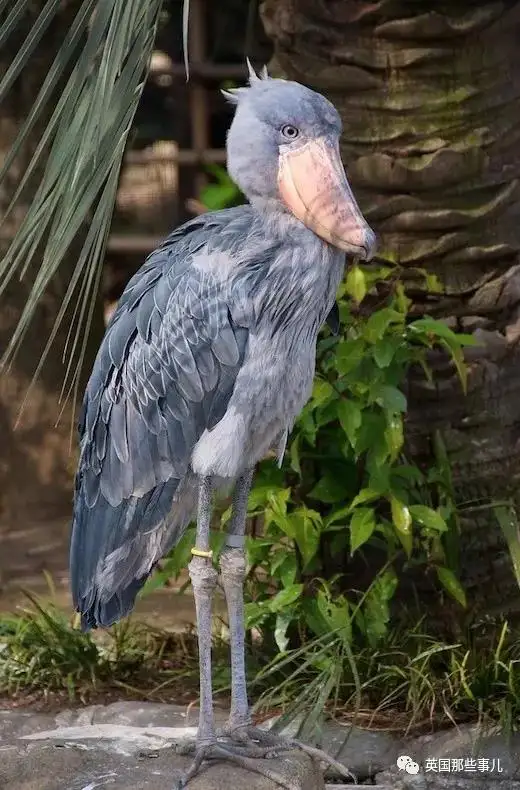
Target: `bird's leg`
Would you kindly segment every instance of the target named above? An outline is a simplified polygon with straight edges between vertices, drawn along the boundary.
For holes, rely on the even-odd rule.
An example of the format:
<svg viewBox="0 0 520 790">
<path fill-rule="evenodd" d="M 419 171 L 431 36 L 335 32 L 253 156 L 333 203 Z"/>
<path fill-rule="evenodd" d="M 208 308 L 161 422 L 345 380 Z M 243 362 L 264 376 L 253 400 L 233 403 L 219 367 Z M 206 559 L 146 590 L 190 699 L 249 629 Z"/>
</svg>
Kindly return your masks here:
<svg viewBox="0 0 520 790">
<path fill-rule="evenodd" d="M 245 665 L 245 633 L 243 588 L 246 571 L 246 564 L 244 547 L 248 497 L 254 470 L 250 469 L 239 479 L 235 489 L 232 513 L 225 544 L 220 559 L 221 576 L 227 603 L 230 633 L 232 691 L 230 716 L 227 723 L 220 733 L 242 747 L 241 752 L 251 757 L 273 757 L 282 752 L 297 749 L 303 750 L 312 758 L 320 762 L 325 762 L 341 776 L 350 779 L 354 778 L 345 766 L 322 751 L 294 739 L 273 734 L 253 726 L 248 704 Z"/>
<path fill-rule="evenodd" d="M 223 732 L 230 734 L 240 728 L 250 725 L 251 721 L 248 703 L 245 664 L 245 637 L 243 589 L 246 572 L 246 563 L 244 546 L 248 496 L 251 486 L 254 470 L 250 469 L 238 479 L 235 490 L 231 519 L 228 528 L 225 545 L 220 558 L 221 576 L 227 603 L 230 634 L 231 669 L 231 705 L 230 716 Z"/>
<path fill-rule="evenodd" d="M 214 724 L 211 667 L 212 617 L 212 603 L 218 575 L 212 564 L 212 556 L 209 543 L 213 485 L 211 477 L 204 477 L 200 482 L 195 546 L 192 550 L 192 558 L 188 566 L 194 594 L 196 613 L 199 655 L 200 689 L 200 707 L 197 746 L 202 747 L 215 742 L 216 738 Z"/>
<path fill-rule="evenodd" d="M 209 547 L 212 489 L 212 479 L 208 477 L 201 479 L 199 494 L 196 540 L 195 546 L 192 550 L 193 557 L 189 565 L 189 572 L 193 587 L 196 609 L 200 668 L 200 705 L 199 724 L 196 745 L 178 750 L 185 754 L 195 752 L 193 761 L 187 772 L 176 781 L 175 790 L 182 790 L 199 771 L 205 760 L 225 760 L 230 761 L 243 768 L 263 775 L 286 790 L 297 790 L 297 786 L 265 765 L 250 758 L 266 756 L 266 749 L 255 748 L 249 749 L 233 744 L 227 744 L 217 741 L 214 724 L 211 670 L 211 627 L 212 601 L 218 575 L 212 565 L 212 556 Z M 238 672 L 234 669 L 234 677 L 243 677 L 243 691 L 245 695 L 245 670 L 238 665 Z M 242 691 L 239 692 L 238 701 L 242 710 L 244 703 Z M 247 712 L 247 701 L 245 697 L 245 709 Z M 247 491 L 245 495 L 247 506 Z"/>
</svg>

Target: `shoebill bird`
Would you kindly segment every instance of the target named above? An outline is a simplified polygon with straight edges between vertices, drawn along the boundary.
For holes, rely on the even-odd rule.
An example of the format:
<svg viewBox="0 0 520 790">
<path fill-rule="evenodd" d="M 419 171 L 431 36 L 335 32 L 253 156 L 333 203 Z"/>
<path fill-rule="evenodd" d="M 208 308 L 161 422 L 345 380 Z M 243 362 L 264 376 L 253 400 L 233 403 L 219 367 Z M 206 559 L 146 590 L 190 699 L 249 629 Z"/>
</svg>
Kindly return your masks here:
<svg viewBox="0 0 520 790">
<path fill-rule="evenodd" d="M 265 761 L 250 761 L 294 744 L 253 729 L 249 714 L 244 663 L 243 583 L 246 569 L 244 543 L 247 502 L 255 465 L 273 449 L 282 458 L 288 433 L 312 391 L 318 330 L 328 318 L 334 323 L 336 290 L 344 274 L 346 258 L 371 259 L 376 238 L 358 208 L 341 163 L 339 150 L 340 118 L 334 106 L 322 96 L 298 83 L 256 75 L 250 66 L 249 86 L 225 93 L 237 107 L 227 137 L 228 171 L 249 201 L 244 206 L 203 214 L 174 231 L 131 279 L 108 326 L 87 387 L 80 422 L 80 457 L 76 480 L 70 561 L 73 600 L 85 630 L 110 625 L 131 612 L 138 592 L 158 561 L 173 548 L 196 513 L 197 529 L 189 570 L 195 597 L 200 665 L 200 717 L 194 764 L 177 786 L 182 787 L 206 758 L 228 758 L 281 782 Z M 217 579 L 210 548 L 210 521 L 213 492 L 235 484 L 232 515 L 219 563 L 229 615 L 232 682 L 231 710 L 227 728 L 217 734 L 213 720 L 211 668 L 211 606 Z"/>
</svg>

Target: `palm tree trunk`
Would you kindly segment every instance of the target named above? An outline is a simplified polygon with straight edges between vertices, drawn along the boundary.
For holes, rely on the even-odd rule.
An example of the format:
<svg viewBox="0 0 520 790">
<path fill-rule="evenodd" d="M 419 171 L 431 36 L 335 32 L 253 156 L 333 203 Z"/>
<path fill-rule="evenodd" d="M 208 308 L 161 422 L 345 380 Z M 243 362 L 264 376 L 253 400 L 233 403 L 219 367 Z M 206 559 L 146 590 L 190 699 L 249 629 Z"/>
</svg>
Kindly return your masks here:
<svg viewBox="0 0 520 790">
<path fill-rule="evenodd" d="M 65 370 L 62 359 L 68 327 L 64 322 L 37 384 L 32 391 L 20 416 L 20 408 L 66 292 L 68 277 L 55 278 L 42 301 L 20 352 L 11 368 L 0 376 L 0 537 L 10 531 L 26 529 L 31 523 L 68 517 L 71 509 L 75 441 L 70 442 L 74 405 L 71 400 L 64 410 L 58 426 L 56 424 L 61 408 L 58 401 Z M 0 108 L 0 157 L 2 161 L 16 135 L 19 124 L 27 116 L 41 83 L 80 5 L 76 0 L 65 1 L 39 46 L 31 68 L 26 70 Z M 0 356 L 5 349 L 25 305 L 36 270 L 33 266 L 22 281 L 14 280 L 0 299 Z M 3 214 L 40 138 L 43 126 L 48 120 L 44 117 L 31 136 L 3 185 L 0 194 L 0 213 Z M 31 9 L 3 49 L 0 64 L 0 76 L 4 75 L 44 3 L 34 3 Z M 2 229 L 1 252 L 5 252 L 9 237 L 15 234 L 22 215 L 32 196 L 30 188 L 12 218 Z M 102 313 L 100 308 L 95 317 L 92 339 L 85 363 L 85 370 L 91 365 L 102 325 Z M 74 249 L 69 255 L 71 274 L 74 264 Z M 37 177 L 31 185 L 36 188 L 38 181 Z M 63 536 L 66 545 L 65 529 Z"/>
<path fill-rule="evenodd" d="M 380 255 L 407 268 L 420 266 L 439 276 L 444 291 L 434 296 L 414 290 L 414 310 L 445 318 L 453 327 L 476 334 L 483 345 L 469 354 L 468 396 L 464 399 L 455 372 L 440 360 L 433 387 L 416 375 L 409 379 L 408 447 L 417 462 L 431 459 L 434 432 L 440 431 L 449 455 L 458 501 L 513 499 L 520 507 L 520 270 L 518 254 L 520 243 L 520 1 L 474 3 L 469 0 L 438 2 L 338 0 L 264 0 L 261 9 L 265 30 L 275 44 L 275 71 L 303 82 L 328 95 L 340 111 L 344 124 L 342 151 L 348 174 L 365 214 L 380 236 Z M 520 601 L 508 554 L 491 508 L 463 518 L 461 577 L 475 611 L 490 614 L 516 611 Z"/>
</svg>

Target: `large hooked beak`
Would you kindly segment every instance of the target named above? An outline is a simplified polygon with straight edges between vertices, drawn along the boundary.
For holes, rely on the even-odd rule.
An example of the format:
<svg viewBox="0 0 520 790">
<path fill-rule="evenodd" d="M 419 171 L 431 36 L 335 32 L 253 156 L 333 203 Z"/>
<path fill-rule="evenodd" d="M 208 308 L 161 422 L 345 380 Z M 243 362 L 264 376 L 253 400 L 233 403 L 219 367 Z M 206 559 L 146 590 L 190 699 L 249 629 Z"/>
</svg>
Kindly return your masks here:
<svg viewBox="0 0 520 790">
<path fill-rule="evenodd" d="M 368 260 L 373 257 L 376 247 L 375 235 L 364 218 L 353 195 L 345 174 L 340 156 L 338 144 L 330 142 L 324 138 L 318 138 L 293 149 L 289 148 L 280 153 L 278 180 L 280 194 L 285 204 L 295 216 L 322 238 L 331 244 L 357 257 Z"/>
</svg>

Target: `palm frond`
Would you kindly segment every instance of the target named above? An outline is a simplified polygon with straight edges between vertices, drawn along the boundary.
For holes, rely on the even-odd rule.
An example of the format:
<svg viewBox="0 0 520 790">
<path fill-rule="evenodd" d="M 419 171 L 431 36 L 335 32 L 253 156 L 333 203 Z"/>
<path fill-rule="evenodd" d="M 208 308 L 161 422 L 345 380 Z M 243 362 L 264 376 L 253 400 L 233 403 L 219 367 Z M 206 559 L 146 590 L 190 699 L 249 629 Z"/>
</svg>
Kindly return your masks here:
<svg viewBox="0 0 520 790">
<path fill-rule="evenodd" d="M 18 352 L 38 304 L 52 280 L 61 269 L 69 287 L 33 379 L 39 374 L 64 316 L 76 300 L 66 348 L 67 362 L 62 396 L 67 396 L 77 387 L 115 201 L 119 174 L 127 139 L 147 75 L 163 0 L 83 0 L 26 118 L 0 170 L 0 187 L 39 121 L 50 116 L 28 166 L 0 223 L 0 229 L 23 199 L 28 185 L 41 169 L 43 174 L 27 212 L 0 264 L 0 296 L 14 278 L 24 278 L 31 272 L 30 293 L 18 324 L 0 362 L 2 367 L 9 367 Z M 47 0 L 0 83 L 0 103 L 16 79 L 32 66 L 31 57 L 53 19 L 63 6 L 60 0 Z M 0 51 L 34 3 L 29 0 L 18 0 L 0 29 Z M 82 228 L 88 228 L 72 272 L 66 269 L 68 252 Z M 67 78 L 65 85 L 51 112 L 48 104 L 56 94 L 56 87 Z M 42 257 L 39 267 L 32 266 L 36 254 Z"/>
</svg>

